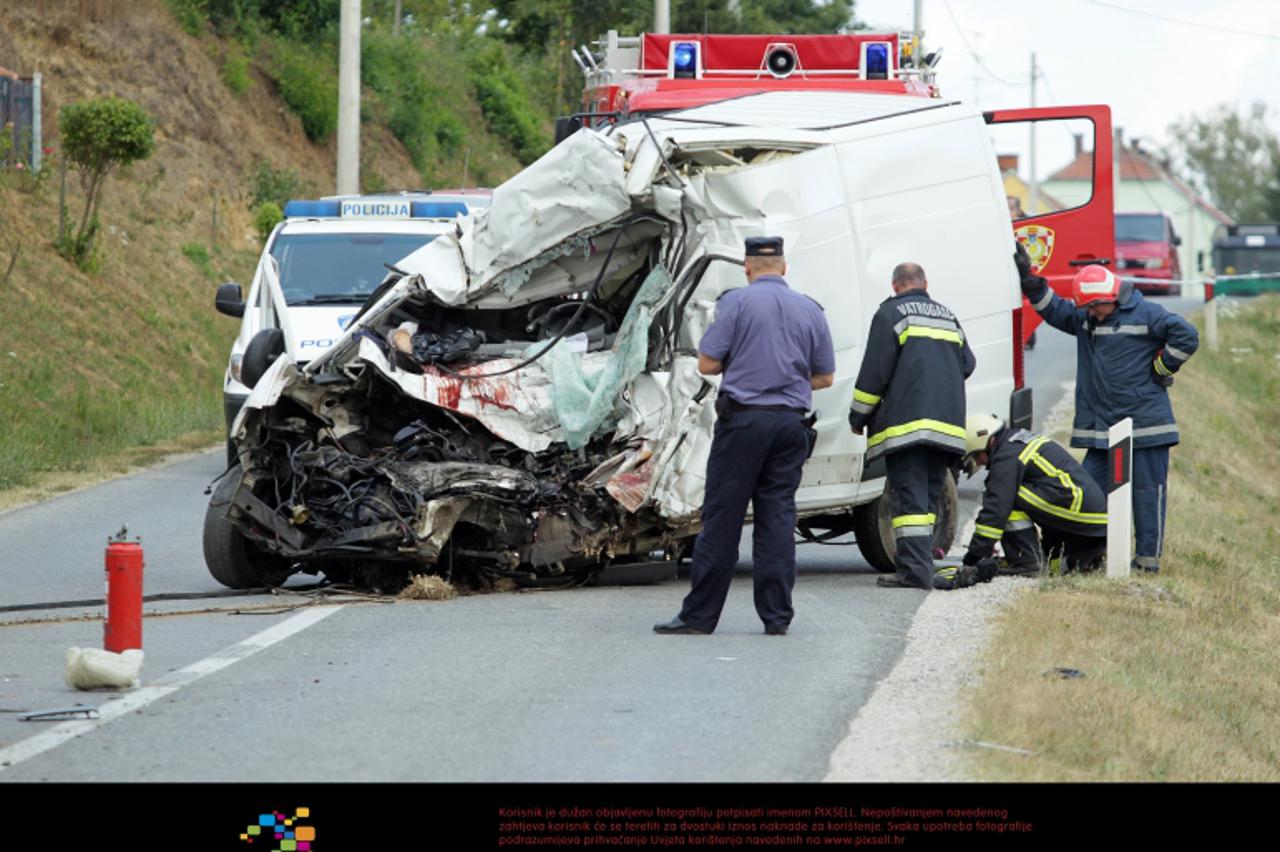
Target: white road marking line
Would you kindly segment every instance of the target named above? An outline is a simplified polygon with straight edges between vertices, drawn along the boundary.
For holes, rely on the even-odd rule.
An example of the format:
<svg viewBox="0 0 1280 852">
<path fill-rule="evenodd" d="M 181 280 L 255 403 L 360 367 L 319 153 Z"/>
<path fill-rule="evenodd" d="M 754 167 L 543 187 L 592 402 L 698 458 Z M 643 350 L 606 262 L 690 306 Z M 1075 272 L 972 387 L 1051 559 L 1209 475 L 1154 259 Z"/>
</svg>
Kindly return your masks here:
<svg viewBox="0 0 1280 852">
<path fill-rule="evenodd" d="M 171 694 L 205 676 L 225 668 L 281 641 L 317 623 L 343 607 L 339 605 L 309 608 L 288 619 L 223 650 L 157 680 L 155 684 L 137 689 L 99 706 L 99 719 L 70 721 L 0 749 L 0 773 L 30 758 L 38 755 Z"/>
</svg>

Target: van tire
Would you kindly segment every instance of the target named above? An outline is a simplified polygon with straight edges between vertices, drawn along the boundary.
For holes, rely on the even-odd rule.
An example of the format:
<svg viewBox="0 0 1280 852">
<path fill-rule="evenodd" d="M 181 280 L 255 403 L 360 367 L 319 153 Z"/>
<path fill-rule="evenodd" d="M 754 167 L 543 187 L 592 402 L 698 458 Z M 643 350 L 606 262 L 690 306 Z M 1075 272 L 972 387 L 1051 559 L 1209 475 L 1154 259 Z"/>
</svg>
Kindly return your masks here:
<svg viewBox="0 0 1280 852">
<path fill-rule="evenodd" d="M 853 523 L 856 542 L 866 561 L 875 569 L 884 573 L 895 572 L 896 544 L 893 534 L 887 490 L 871 502 L 854 507 Z M 948 552 L 955 538 L 958 512 L 958 494 L 954 475 L 949 470 L 945 476 L 935 523 L 933 546 Z"/>
<path fill-rule="evenodd" d="M 241 467 L 235 463 L 221 479 L 215 489 L 206 512 L 203 528 L 203 552 L 207 568 L 215 580 L 232 589 L 247 589 L 279 586 L 291 573 L 289 560 L 262 553 L 252 546 L 225 515 L 241 479 Z"/>
</svg>

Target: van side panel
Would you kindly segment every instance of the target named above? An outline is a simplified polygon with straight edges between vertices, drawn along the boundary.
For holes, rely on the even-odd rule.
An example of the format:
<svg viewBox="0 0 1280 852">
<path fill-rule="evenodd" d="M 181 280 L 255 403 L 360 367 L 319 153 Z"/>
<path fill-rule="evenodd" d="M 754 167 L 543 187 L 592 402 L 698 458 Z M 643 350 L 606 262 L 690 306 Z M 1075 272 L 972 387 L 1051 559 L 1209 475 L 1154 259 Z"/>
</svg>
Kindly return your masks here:
<svg viewBox="0 0 1280 852">
<path fill-rule="evenodd" d="M 865 336 L 857 243 L 841 181 L 831 179 L 839 171 L 836 150 L 829 145 L 760 165 L 702 174 L 694 178 L 714 217 L 706 224 L 710 242 L 740 254 L 743 238 L 765 234 L 783 236 L 788 269 L 786 277 L 790 286 L 822 304 L 831 330 L 836 358 L 835 386 L 814 393 L 814 405 L 821 413 L 818 443 L 806 467 L 797 501 L 801 511 L 851 504 L 858 492 L 865 438 L 853 435 L 847 426 L 847 413 Z M 726 289 L 748 285 L 741 268 L 720 262 L 711 267 L 696 296 L 709 302 Z"/>
<path fill-rule="evenodd" d="M 959 318 L 977 358 L 977 366 L 966 387 L 968 411 L 1007 414 L 1013 385 L 1011 312 L 1020 303 L 1006 206 L 996 171 L 996 162 L 979 115 L 958 109 L 893 119 L 864 126 L 859 134 L 838 145 L 842 175 L 863 252 L 858 262 L 869 285 L 863 294 L 865 324 L 879 304 L 892 294 L 890 284 L 893 267 L 904 260 L 919 263 L 927 272 L 930 296 L 947 305 Z"/>
</svg>

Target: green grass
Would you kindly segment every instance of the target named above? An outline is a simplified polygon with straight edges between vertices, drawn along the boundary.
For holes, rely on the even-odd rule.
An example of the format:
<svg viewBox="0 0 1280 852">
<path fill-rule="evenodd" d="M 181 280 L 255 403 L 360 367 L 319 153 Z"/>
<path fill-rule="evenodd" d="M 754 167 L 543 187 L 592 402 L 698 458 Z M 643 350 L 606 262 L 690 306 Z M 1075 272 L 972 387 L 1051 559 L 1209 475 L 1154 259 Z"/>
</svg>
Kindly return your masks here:
<svg viewBox="0 0 1280 852">
<path fill-rule="evenodd" d="M 974 750 L 970 769 L 979 778 L 1005 780 L 1253 780 L 1280 781 L 1280 615 L 1280 451 L 1280 296 L 1246 301 L 1235 315 L 1220 317 L 1221 350 L 1211 353 L 1205 345 L 1178 375 L 1172 392 L 1183 443 L 1172 450 L 1166 549 L 1160 575 L 1112 582 L 1098 576 L 1043 582 L 1038 593 L 1024 596 L 1004 615 L 965 716 L 971 739 L 1031 749 L 1031 756 Z M 1058 666 L 1081 669 L 1087 677 L 1070 681 L 1044 677 L 1043 672 Z"/>
<path fill-rule="evenodd" d="M 20 256 L 10 281 L 0 291 L 0 314 L 6 318 L 0 333 L 0 492 L 32 485 L 45 475 L 91 471 L 104 459 L 122 454 L 133 459 L 132 448 L 170 442 L 182 435 L 199 434 L 198 445 L 215 441 L 221 422 L 220 380 L 235 322 L 213 312 L 210 278 L 220 275 L 247 282 L 257 254 L 251 250 L 212 249 L 194 242 L 183 243 L 182 252 L 200 272 L 184 274 L 171 246 L 180 243 L 183 226 L 170 221 L 144 226 L 154 239 L 107 240 L 101 250 L 101 271 L 89 276 L 55 254 L 49 235 L 57 231 L 56 191 L 20 196 L 26 215 L 14 224 L 27 249 Z M 129 201 L 108 197 L 109 215 L 118 222 Z M 0 189 L 0 208 L 19 203 L 15 189 Z"/>
</svg>

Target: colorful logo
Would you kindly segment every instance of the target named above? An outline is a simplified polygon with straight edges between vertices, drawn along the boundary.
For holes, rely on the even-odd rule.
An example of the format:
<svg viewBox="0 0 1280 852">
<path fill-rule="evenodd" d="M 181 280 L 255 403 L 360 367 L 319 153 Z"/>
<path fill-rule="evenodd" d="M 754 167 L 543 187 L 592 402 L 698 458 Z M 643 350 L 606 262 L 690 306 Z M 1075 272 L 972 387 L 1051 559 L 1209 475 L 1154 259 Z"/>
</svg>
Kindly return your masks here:
<svg viewBox="0 0 1280 852">
<path fill-rule="evenodd" d="M 314 852 L 314 843 L 316 836 L 316 828 L 311 825 L 303 825 L 299 820 L 310 819 L 310 807 L 298 807 L 292 816 L 288 816 L 278 811 L 260 814 L 257 818 L 257 822 L 248 826 L 240 835 L 240 840 L 252 844 L 259 841 L 265 841 L 260 848 L 264 852 Z"/>
<path fill-rule="evenodd" d="M 341 329 L 345 330 L 349 324 L 353 321 L 356 315 L 354 314 L 346 314 L 338 317 L 337 321 Z"/>
<path fill-rule="evenodd" d="M 1023 244 L 1027 251 L 1032 264 L 1032 272 L 1038 274 L 1046 267 L 1052 254 L 1054 243 L 1054 233 L 1053 229 L 1040 225 L 1026 225 L 1015 229 L 1014 234 L 1016 239 Z"/>
</svg>

